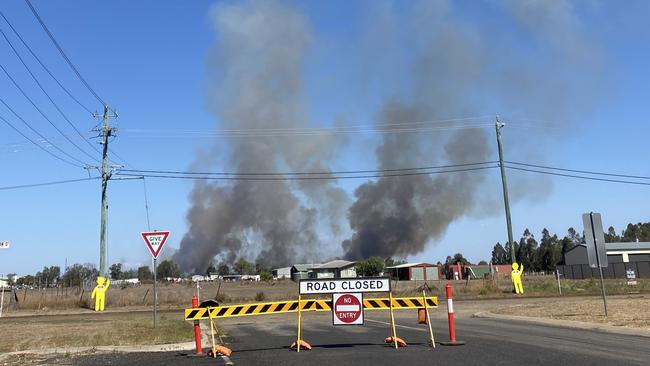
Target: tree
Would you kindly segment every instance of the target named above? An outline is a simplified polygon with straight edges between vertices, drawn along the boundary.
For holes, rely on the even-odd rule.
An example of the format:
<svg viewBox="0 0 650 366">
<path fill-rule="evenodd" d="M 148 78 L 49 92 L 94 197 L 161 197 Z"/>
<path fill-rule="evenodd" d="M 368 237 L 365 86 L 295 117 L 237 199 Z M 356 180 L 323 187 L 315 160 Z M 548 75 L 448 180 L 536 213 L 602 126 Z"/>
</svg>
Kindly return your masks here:
<svg viewBox="0 0 650 366">
<path fill-rule="evenodd" d="M 7 276 L 7 278 L 8 286 L 12 287 L 12 286 L 16 285 L 16 280 L 15 282 L 16 277 L 16 273 L 9 273 Z"/>
<path fill-rule="evenodd" d="M 180 271 L 178 265 L 171 260 L 164 260 L 158 265 L 156 269 L 156 273 L 157 277 L 161 279 L 170 278 L 175 278 L 180 277 Z"/>
<path fill-rule="evenodd" d="M 147 266 L 142 266 L 137 269 L 137 277 L 140 282 L 150 281 L 153 279 L 153 275 L 149 267 Z"/>
<path fill-rule="evenodd" d="M 118 279 L 122 279 L 122 264 L 120 263 L 114 263 L 116 264 L 112 264 L 109 268 L 110 277 L 113 279 L 117 280 Z"/>
<path fill-rule="evenodd" d="M 484 260 L 482 260 L 478 262 L 478 265 L 488 265 L 488 263 Z"/>
<path fill-rule="evenodd" d="M 539 247 L 536 251 L 534 257 L 534 263 L 532 268 L 537 271 L 554 272 L 558 263 L 562 258 L 562 246 L 556 235 L 551 236 L 548 230 L 545 228 L 542 232 L 542 236 Z"/>
<path fill-rule="evenodd" d="M 137 278 L 138 276 L 138 270 L 136 269 L 131 269 L 129 270 L 123 271 L 121 275 L 121 279 L 130 279 Z"/>
<path fill-rule="evenodd" d="M 385 259 L 385 267 L 389 267 L 407 263 L 406 260 L 395 260 L 391 257 L 389 257 Z"/>
<path fill-rule="evenodd" d="M 498 242 L 497 242 L 494 247 L 492 251 L 492 256 L 491 263 L 495 265 L 500 265 L 507 264 L 509 263 L 508 258 L 508 254 L 502 245 Z"/>
<path fill-rule="evenodd" d="M 469 264 L 471 263 L 460 253 L 456 253 L 453 257 L 449 256 L 447 257 L 446 262 L 447 265 L 454 265 L 460 262 L 462 265 Z"/>
<path fill-rule="evenodd" d="M 260 280 L 266 282 L 271 282 L 273 279 L 273 275 L 271 270 L 267 268 L 264 269 L 263 268 L 259 274 L 260 276 Z"/>
<path fill-rule="evenodd" d="M 385 261 L 380 257 L 375 256 L 367 259 L 358 261 L 355 265 L 356 275 L 362 277 L 375 277 L 380 275 L 384 271 L 385 265 Z"/>
<path fill-rule="evenodd" d="M 214 273 L 217 272 L 217 271 L 213 263 L 210 263 L 206 270 L 206 275 L 209 275 Z"/>
<path fill-rule="evenodd" d="M 98 271 L 93 264 L 74 264 L 68 267 L 66 271 L 62 277 L 62 282 L 64 286 L 83 286 L 84 282 L 89 281 L 94 281 L 99 275 Z"/>
<path fill-rule="evenodd" d="M 249 262 L 242 258 L 241 258 L 235 262 L 233 266 L 233 269 L 236 274 L 243 275 L 247 275 L 252 274 L 254 269 L 254 265 L 250 262 Z"/>
<path fill-rule="evenodd" d="M 526 228 L 519 243 L 519 247 L 517 253 L 517 262 L 524 265 L 524 269 L 536 270 L 533 266 L 534 262 L 534 258 L 535 252 L 537 248 L 537 242 L 534 238 L 534 235 Z"/>
<path fill-rule="evenodd" d="M 619 242 L 621 242 L 621 237 L 617 235 L 615 229 L 611 226 L 610 226 L 605 234 L 604 233 L 605 241 L 606 243 Z"/>
<path fill-rule="evenodd" d="M 220 264 L 217 270 L 218 275 L 222 276 L 231 274 L 230 273 L 230 267 L 226 264 Z"/>
</svg>

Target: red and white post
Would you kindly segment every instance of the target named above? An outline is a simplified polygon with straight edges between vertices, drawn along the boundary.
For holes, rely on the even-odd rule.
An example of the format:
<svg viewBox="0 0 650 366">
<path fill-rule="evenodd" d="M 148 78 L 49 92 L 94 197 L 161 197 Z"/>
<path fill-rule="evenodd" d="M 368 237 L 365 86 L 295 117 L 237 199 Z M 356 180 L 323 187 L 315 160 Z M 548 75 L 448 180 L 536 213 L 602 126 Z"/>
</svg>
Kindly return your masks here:
<svg viewBox="0 0 650 366">
<path fill-rule="evenodd" d="M 195 320 L 194 323 L 194 333 L 196 349 L 196 356 L 203 356 L 202 347 L 201 332 L 199 320 Z M 198 308 L 198 297 L 195 295 L 193 295 L 192 300 L 192 308 Z"/>
<path fill-rule="evenodd" d="M 454 315 L 453 303 L 452 288 L 448 281 L 445 287 L 446 296 L 447 300 L 448 318 L 449 334 L 450 341 L 446 342 L 440 342 L 441 345 L 452 346 L 465 344 L 465 341 L 457 341 L 455 332 Z"/>
</svg>

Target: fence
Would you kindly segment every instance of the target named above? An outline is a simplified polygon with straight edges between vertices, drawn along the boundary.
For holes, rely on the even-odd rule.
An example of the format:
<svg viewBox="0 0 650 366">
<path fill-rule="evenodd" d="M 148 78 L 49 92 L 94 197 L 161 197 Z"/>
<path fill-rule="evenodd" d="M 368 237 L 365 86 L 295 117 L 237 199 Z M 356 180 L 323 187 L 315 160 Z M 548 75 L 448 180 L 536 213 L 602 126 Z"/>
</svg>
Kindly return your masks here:
<svg viewBox="0 0 650 366">
<path fill-rule="evenodd" d="M 650 262 L 645 261 L 643 262 L 611 263 L 610 262 L 608 267 L 603 268 L 603 277 L 609 279 L 627 279 L 629 275 L 633 273 L 635 278 L 650 278 Z M 578 264 L 574 265 L 561 265 L 557 266 L 558 269 L 563 278 L 572 279 L 580 279 L 599 278 L 599 272 L 598 268 L 592 268 L 586 264 Z"/>
</svg>

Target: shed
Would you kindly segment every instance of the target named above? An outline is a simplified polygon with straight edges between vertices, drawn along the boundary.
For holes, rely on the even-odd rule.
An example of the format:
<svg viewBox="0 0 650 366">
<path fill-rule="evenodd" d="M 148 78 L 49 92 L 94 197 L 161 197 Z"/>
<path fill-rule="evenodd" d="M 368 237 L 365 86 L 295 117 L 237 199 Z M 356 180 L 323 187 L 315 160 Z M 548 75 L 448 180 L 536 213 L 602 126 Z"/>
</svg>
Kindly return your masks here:
<svg viewBox="0 0 650 366">
<path fill-rule="evenodd" d="M 297 282 L 301 279 L 305 279 L 310 278 L 310 274 L 314 268 L 319 266 L 322 264 L 294 264 L 290 270 L 290 276 L 293 281 Z"/>
<path fill-rule="evenodd" d="M 414 280 L 439 280 L 439 273 L 438 269 L 435 265 L 428 263 L 407 263 L 394 266 L 385 267 L 389 272 L 391 277 L 401 281 Z"/>
<path fill-rule="evenodd" d="M 332 260 L 332 261 L 322 264 L 312 269 L 312 274 L 309 278 L 352 278 L 357 277 L 355 266 L 356 262 L 354 262 L 343 260 Z"/>
</svg>

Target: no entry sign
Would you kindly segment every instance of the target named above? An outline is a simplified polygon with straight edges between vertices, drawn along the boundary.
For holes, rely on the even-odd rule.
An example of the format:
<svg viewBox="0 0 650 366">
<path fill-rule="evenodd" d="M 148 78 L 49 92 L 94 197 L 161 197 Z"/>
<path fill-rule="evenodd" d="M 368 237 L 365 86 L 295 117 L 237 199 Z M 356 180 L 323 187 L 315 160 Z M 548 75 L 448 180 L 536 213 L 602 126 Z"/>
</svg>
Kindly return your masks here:
<svg viewBox="0 0 650 366">
<path fill-rule="evenodd" d="M 363 297 L 362 293 L 346 293 L 342 294 L 333 294 L 332 304 L 333 320 L 333 325 L 363 325 Z"/>
</svg>

